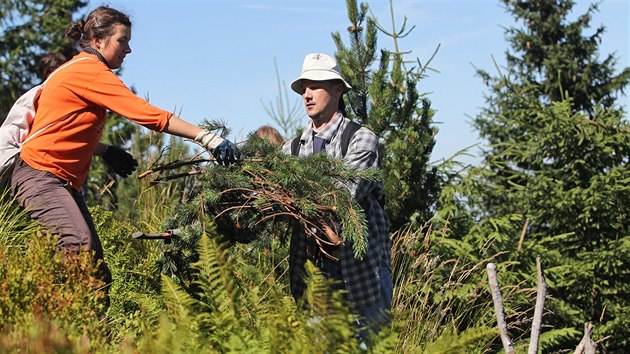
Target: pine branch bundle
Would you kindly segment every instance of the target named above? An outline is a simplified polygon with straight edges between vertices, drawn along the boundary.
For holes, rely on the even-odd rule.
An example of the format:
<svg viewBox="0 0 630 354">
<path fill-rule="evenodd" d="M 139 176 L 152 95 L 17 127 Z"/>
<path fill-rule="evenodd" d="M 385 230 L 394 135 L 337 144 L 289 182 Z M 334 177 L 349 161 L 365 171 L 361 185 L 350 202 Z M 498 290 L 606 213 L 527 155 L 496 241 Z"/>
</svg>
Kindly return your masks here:
<svg viewBox="0 0 630 354">
<path fill-rule="evenodd" d="M 355 171 L 345 166 L 341 160 L 336 160 L 322 154 L 301 158 L 283 154 L 279 147 L 252 135 L 241 149 L 244 156 L 243 163 L 225 168 L 216 166 L 206 168 L 198 174 L 200 191 L 191 201 L 178 210 L 172 222 L 180 227 L 197 223 L 205 216 L 213 217 L 219 233 L 231 242 L 249 242 L 269 236 L 269 229 L 278 223 L 287 223 L 303 226 L 308 235 L 316 240 L 321 250 L 324 244 L 337 245 L 346 242 L 350 243 L 357 258 L 361 258 L 367 248 L 367 224 L 363 210 L 349 193 L 339 186 L 345 181 L 358 178 L 372 180 L 379 179 L 378 171 L 374 169 Z"/>
</svg>

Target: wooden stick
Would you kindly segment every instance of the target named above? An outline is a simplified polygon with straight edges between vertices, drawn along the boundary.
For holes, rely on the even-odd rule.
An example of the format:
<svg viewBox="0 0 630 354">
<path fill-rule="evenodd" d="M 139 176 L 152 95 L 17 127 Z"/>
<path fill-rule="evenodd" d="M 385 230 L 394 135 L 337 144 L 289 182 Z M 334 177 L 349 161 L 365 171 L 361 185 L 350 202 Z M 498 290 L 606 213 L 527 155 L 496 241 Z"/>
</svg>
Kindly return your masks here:
<svg viewBox="0 0 630 354">
<path fill-rule="evenodd" d="M 496 266 L 494 263 L 488 263 L 486 268 L 487 268 L 488 277 L 496 315 L 501 339 L 506 354 L 514 354 L 515 352 L 511 340 L 507 331 L 507 325 L 505 319 L 504 310 L 499 284 L 497 279 Z"/>
<path fill-rule="evenodd" d="M 547 286 L 543 272 L 540 257 L 536 257 L 537 271 L 537 282 L 538 284 L 536 301 L 534 315 L 532 325 L 530 341 L 528 350 L 528 354 L 537 354 L 541 327 Z"/>
<path fill-rule="evenodd" d="M 192 170 L 187 172 L 163 177 L 159 177 L 149 183 L 151 185 L 153 185 L 172 180 L 184 177 L 186 177 L 202 173 L 206 170 L 204 169 L 200 170 Z"/>
<path fill-rule="evenodd" d="M 322 228 L 325 234 L 332 243 L 333 245 L 337 246 L 343 243 L 343 241 L 339 236 L 337 232 L 327 225 L 325 223 L 322 227 Z"/>
<path fill-rule="evenodd" d="M 611 130 L 627 134 L 630 134 L 630 130 L 622 128 L 607 126 L 599 122 L 588 119 L 584 119 L 583 122 L 592 125 L 602 128 L 606 130 Z"/>
<path fill-rule="evenodd" d="M 162 165 L 156 166 L 150 169 L 144 171 L 138 175 L 138 178 L 141 179 L 153 173 L 161 171 L 174 169 L 185 166 L 199 164 L 205 162 L 212 162 L 216 159 L 193 159 L 195 160 L 183 161 L 176 161 Z"/>
<path fill-rule="evenodd" d="M 573 354 L 595 354 L 595 344 L 591 338 L 592 332 L 592 324 L 588 322 L 584 324 L 584 335 L 582 339 L 576 348 Z"/>
<path fill-rule="evenodd" d="M 518 250 L 520 251 L 524 242 L 527 231 L 527 229 L 529 225 L 530 220 L 527 217 L 523 225 L 517 249 Z"/>
<path fill-rule="evenodd" d="M 172 162 L 161 165 L 158 165 L 139 173 L 138 178 L 141 179 L 151 174 L 163 171 L 177 169 L 177 168 L 192 165 L 197 165 L 206 162 L 214 162 L 217 160 L 213 158 L 205 158 L 195 159 L 184 161 L 177 160 Z M 244 159 L 241 159 L 241 161 L 254 162 L 262 162 L 262 158 L 248 158 Z"/>
</svg>

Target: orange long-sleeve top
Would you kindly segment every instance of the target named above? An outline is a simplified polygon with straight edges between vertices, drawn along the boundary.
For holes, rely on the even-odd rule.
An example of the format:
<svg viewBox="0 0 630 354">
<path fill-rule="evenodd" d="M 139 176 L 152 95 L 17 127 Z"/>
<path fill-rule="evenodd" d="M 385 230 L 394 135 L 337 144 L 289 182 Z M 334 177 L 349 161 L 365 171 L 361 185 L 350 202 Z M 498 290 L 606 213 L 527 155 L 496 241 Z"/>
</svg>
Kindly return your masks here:
<svg viewBox="0 0 630 354">
<path fill-rule="evenodd" d="M 71 60 L 85 57 L 89 58 L 73 63 L 53 74 L 45 84 L 38 102 L 37 110 L 30 133 L 39 132 L 25 142 L 21 149 L 21 157 L 29 165 L 38 170 L 47 171 L 69 182 L 72 188 L 79 190 L 87 177 L 93 154 L 100 140 L 106 120 L 106 110 L 112 111 L 149 129 L 161 132 L 165 129 L 172 113 L 159 109 L 133 93 L 111 70 L 94 55 L 86 53 L 80 53 Z"/>
</svg>

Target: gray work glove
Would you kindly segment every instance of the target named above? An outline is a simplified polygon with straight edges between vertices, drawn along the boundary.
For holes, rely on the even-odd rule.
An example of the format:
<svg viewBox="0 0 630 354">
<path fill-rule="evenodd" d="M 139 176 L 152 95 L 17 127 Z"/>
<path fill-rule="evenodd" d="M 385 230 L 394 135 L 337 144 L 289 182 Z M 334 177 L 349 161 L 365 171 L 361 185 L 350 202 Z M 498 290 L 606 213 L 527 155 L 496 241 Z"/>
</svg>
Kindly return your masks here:
<svg viewBox="0 0 630 354">
<path fill-rule="evenodd" d="M 137 161 L 133 157 L 133 156 L 121 148 L 114 146 L 109 145 L 106 150 L 102 157 L 109 166 L 119 175 L 124 178 L 128 176 L 133 173 L 138 165 Z"/>
<path fill-rule="evenodd" d="M 235 144 L 230 141 L 210 132 L 206 130 L 203 130 L 193 139 L 211 153 L 219 165 L 227 165 L 238 162 L 240 159 L 240 152 Z"/>
</svg>

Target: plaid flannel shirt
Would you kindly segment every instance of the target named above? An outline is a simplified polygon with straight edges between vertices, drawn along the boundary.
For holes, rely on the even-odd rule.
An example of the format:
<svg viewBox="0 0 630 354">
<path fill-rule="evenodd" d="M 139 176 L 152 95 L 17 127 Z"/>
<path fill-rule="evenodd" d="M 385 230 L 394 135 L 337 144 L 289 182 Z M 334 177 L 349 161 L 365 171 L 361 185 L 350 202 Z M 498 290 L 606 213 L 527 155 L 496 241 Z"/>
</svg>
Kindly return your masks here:
<svg viewBox="0 0 630 354">
<path fill-rule="evenodd" d="M 389 220 L 379 201 L 383 193 L 382 181 L 374 182 L 363 180 L 338 181 L 341 188 L 346 188 L 364 210 L 368 225 L 368 250 L 361 260 L 355 259 L 351 244 L 347 242 L 340 246 L 339 255 L 344 288 L 350 303 L 356 311 L 368 308 L 378 301 L 380 293 L 379 267 L 386 266 L 391 270 L 391 241 L 389 235 Z M 377 136 L 367 128 L 362 127 L 353 135 L 344 158 L 347 165 L 359 170 L 369 168 L 379 168 L 379 152 Z M 313 241 L 307 238 L 303 228 L 297 226 L 293 231 L 290 246 L 289 269 L 292 295 L 297 299 L 302 296 L 306 288 L 304 280 L 304 266 L 308 257 L 307 248 Z M 341 140 L 342 132 L 350 120 L 339 114 L 323 129 L 315 135 L 326 140 L 324 150 L 329 156 L 342 159 Z M 299 156 L 307 156 L 313 154 L 313 131 L 310 123 L 301 134 Z M 291 140 L 283 145 L 283 153 L 291 154 Z"/>
</svg>

